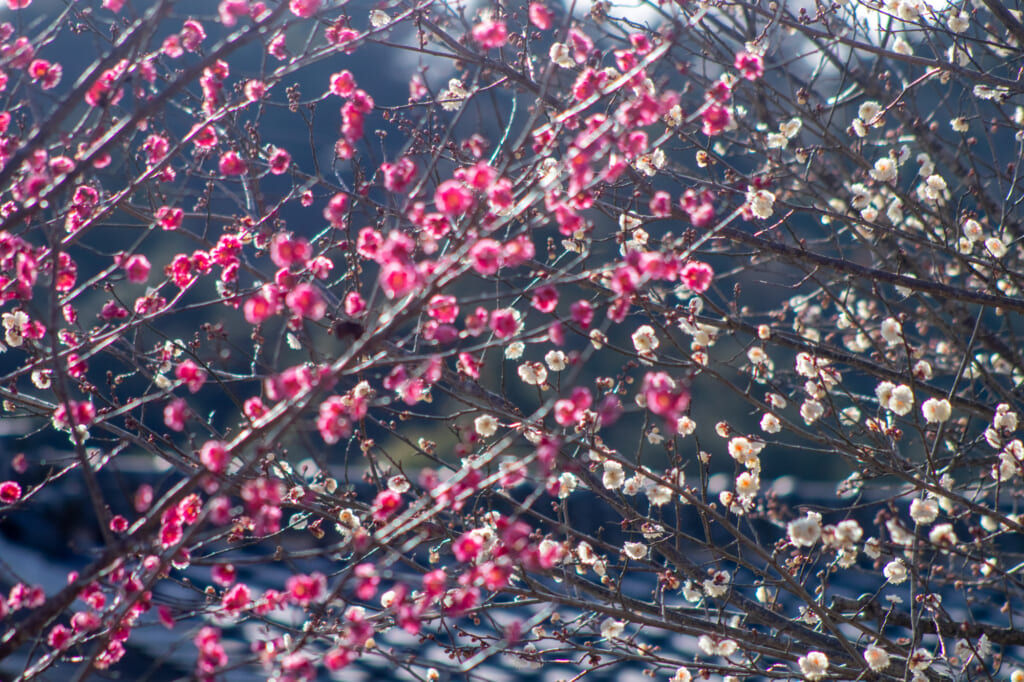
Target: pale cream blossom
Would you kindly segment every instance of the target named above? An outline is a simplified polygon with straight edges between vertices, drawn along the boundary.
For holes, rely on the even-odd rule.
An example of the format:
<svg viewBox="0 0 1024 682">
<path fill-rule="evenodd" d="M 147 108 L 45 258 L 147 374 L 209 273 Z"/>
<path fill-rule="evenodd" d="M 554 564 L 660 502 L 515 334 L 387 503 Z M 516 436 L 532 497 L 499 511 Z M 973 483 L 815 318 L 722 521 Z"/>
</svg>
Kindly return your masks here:
<svg viewBox="0 0 1024 682">
<path fill-rule="evenodd" d="M 890 317 L 885 319 L 880 326 L 880 332 L 883 339 L 891 346 L 902 342 L 902 326 L 900 322 L 895 319 Z"/>
<path fill-rule="evenodd" d="M 573 68 L 575 63 L 570 54 L 570 50 L 566 44 L 557 42 L 552 44 L 549 50 L 549 57 L 551 61 L 561 68 L 566 69 Z"/>
<path fill-rule="evenodd" d="M 474 426 L 476 433 L 485 438 L 491 437 L 497 432 L 498 426 L 498 422 L 494 415 L 479 415 L 474 421 Z"/>
<path fill-rule="evenodd" d="M 707 656 L 718 656 L 729 657 L 738 649 L 738 645 L 734 640 L 728 639 L 720 639 L 716 637 L 708 635 L 701 635 L 698 639 L 698 646 Z"/>
<path fill-rule="evenodd" d="M 788 146 L 789 140 L 786 136 L 780 133 L 768 133 L 766 137 L 766 148 L 771 149 L 784 149 Z"/>
<path fill-rule="evenodd" d="M 645 544 L 638 542 L 625 542 L 623 549 L 626 555 L 631 559 L 639 561 L 644 559 L 647 557 L 648 549 Z"/>
<path fill-rule="evenodd" d="M 603 464 L 603 470 L 602 483 L 608 490 L 615 490 L 621 488 L 625 481 L 625 477 L 622 466 L 619 462 L 612 460 L 606 460 Z"/>
<path fill-rule="evenodd" d="M 798 659 L 798 664 L 804 677 L 813 682 L 822 679 L 826 676 L 829 664 L 828 658 L 823 652 L 817 651 L 811 651 L 807 655 L 803 656 Z"/>
<path fill-rule="evenodd" d="M 824 406 L 818 400 L 806 400 L 801 406 L 800 413 L 806 424 L 810 425 L 819 419 L 824 413 Z"/>
<path fill-rule="evenodd" d="M 875 121 L 875 117 L 879 115 L 882 111 L 881 105 L 875 101 L 866 101 L 859 106 L 858 111 L 858 116 L 865 124 L 872 125 Z"/>
<path fill-rule="evenodd" d="M 936 201 L 942 198 L 947 188 L 947 184 L 943 177 L 937 174 L 932 174 L 927 177 L 924 182 L 923 191 L 925 198 L 932 201 Z"/>
<path fill-rule="evenodd" d="M 802 120 L 799 118 L 794 118 L 782 123 L 779 125 L 779 130 L 781 134 L 790 139 L 796 136 L 802 128 Z"/>
<path fill-rule="evenodd" d="M 705 594 L 714 598 L 720 597 L 726 594 L 731 584 L 731 576 L 728 571 L 720 570 L 714 572 L 710 578 L 706 579 L 701 583 Z"/>
<path fill-rule="evenodd" d="M 876 645 L 871 645 L 865 651 L 863 656 L 870 669 L 875 672 L 880 672 L 886 669 L 890 663 L 890 655 L 883 649 Z"/>
<path fill-rule="evenodd" d="M 876 161 L 873 168 L 870 172 L 871 177 L 880 182 L 888 182 L 896 179 L 898 171 L 897 165 L 891 157 L 882 157 Z"/>
<path fill-rule="evenodd" d="M 947 19 L 947 26 L 952 33 L 961 34 L 968 30 L 970 23 L 970 15 L 966 12 L 961 11 L 955 13 L 951 11 L 949 16 Z"/>
<path fill-rule="evenodd" d="M 577 488 L 579 480 L 572 472 L 564 472 L 559 476 L 558 483 L 559 483 L 558 496 L 561 499 L 565 499 Z"/>
<path fill-rule="evenodd" d="M 623 622 L 610 617 L 603 619 L 601 626 L 601 637 L 607 639 L 613 639 L 618 637 L 623 633 L 625 626 Z"/>
<path fill-rule="evenodd" d="M 985 248 L 988 253 L 995 258 L 1001 258 L 1007 254 L 1007 247 L 1003 241 L 997 237 L 990 237 L 984 241 Z"/>
<path fill-rule="evenodd" d="M 760 480 L 758 474 L 747 471 L 740 474 L 736 479 L 735 485 L 737 494 L 743 496 L 752 496 L 756 494 L 760 486 Z"/>
<path fill-rule="evenodd" d="M 925 648 L 918 648 L 908 657 L 907 664 L 908 668 L 913 672 L 922 672 L 926 670 L 930 667 L 934 657 Z"/>
<path fill-rule="evenodd" d="M 893 584 L 897 585 L 905 582 L 908 576 L 907 568 L 902 559 L 896 558 L 889 562 L 883 569 L 883 574 L 887 581 Z"/>
<path fill-rule="evenodd" d="M 934 525 L 928 534 L 929 541 L 934 547 L 944 548 L 956 545 L 957 538 L 954 530 L 952 524 L 946 523 Z"/>
<path fill-rule="evenodd" d="M 951 416 L 952 410 L 949 401 L 944 399 L 929 398 L 922 405 L 922 413 L 927 422 L 946 422 Z"/>
<path fill-rule="evenodd" d="M 551 350 L 546 353 L 544 357 L 545 362 L 550 370 L 556 372 L 562 371 L 567 367 L 568 359 L 565 353 L 560 350 Z"/>
<path fill-rule="evenodd" d="M 643 477 L 639 475 L 634 475 L 626 480 L 623 484 L 622 489 L 623 493 L 630 496 L 635 495 L 643 489 Z"/>
<path fill-rule="evenodd" d="M 972 241 L 979 241 L 984 235 L 984 231 L 982 225 L 975 219 L 972 218 L 965 221 L 962 226 L 962 230 L 965 237 Z"/>
<path fill-rule="evenodd" d="M 692 676 L 690 672 L 687 668 L 683 667 L 678 667 L 674 675 L 669 680 L 669 682 L 692 682 Z"/>
<path fill-rule="evenodd" d="M 522 381 L 531 385 L 540 385 L 545 383 L 547 379 L 547 371 L 543 364 L 535 362 L 527 362 L 522 364 L 518 368 L 518 374 Z"/>
<path fill-rule="evenodd" d="M 914 399 L 912 391 L 907 385 L 901 385 L 894 388 L 888 402 L 887 407 L 894 413 L 901 416 L 908 414 L 913 408 Z"/>
<path fill-rule="evenodd" d="M 404 475 L 396 474 L 388 479 L 388 488 L 392 491 L 401 494 L 403 494 L 409 490 L 411 486 L 410 482 Z"/>
<path fill-rule="evenodd" d="M 821 518 L 821 514 L 814 512 L 807 512 L 805 516 L 790 522 L 787 526 L 787 533 L 789 540 L 794 546 L 801 547 L 812 547 L 821 537 L 822 531 Z"/>
<path fill-rule="evenodd" d="M 643 325 L 637 328 L 631 336 L 634 347 L 641 357 L 650 360 L 654 358 L 654 352 L 660 346 L 660 342 L 653 328 L 649 325 Z"/>
<path fill-rule="evenodd" d="M 992 87 L 980 84 L 974 86 L 973 91 L 974 96 L 983 100 L 1001 101 L 1009 96 L 1009 89 L 1002 87 Z"/>
<path fill-rule="evenodd" d="M 761 219 L 767 219 L 773 214 L 774 210 L 775 195 L 767 190 L 761 189 L 747 193 L 747 203 L 752 213 L 757 217 Z"/>
<path fill-rule="evenodd" d="M 760 420 L 760 428 L 767 433 L 775 434 L 781 432 L 781 423 L 777 416 L 771 413 L 765 413 Z"/>
<path fill-rule="evenodd" d="M 461 81 L 455 77 L 449 80 L 447 89 L 442 90 L 439 94 L 439 100 L 443 109 L 447 111 L 456 111 L 461 107 L 463 102 L 470 94 Z"/>
<path fill-rule="evenodd" d="M 928 524 L 934 522 L 938 516 L 939 510 L 937 501 L 933 499 L 929 499 L 915 498 L 910 505 L 910 515 L 916 524 Z"/>
</svg>

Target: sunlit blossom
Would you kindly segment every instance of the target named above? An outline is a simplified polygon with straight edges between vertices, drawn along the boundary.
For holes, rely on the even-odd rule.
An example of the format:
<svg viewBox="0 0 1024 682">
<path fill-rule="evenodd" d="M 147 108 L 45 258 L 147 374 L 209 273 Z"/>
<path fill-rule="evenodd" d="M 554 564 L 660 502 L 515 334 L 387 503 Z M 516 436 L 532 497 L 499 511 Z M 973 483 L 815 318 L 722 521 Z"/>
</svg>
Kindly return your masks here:
<svg viewBox="0 0 1024 682">
<path fill-rule="evenodd" d="M 823 652 L 817 651 L 812 651 L 798 659 L 798 664 L 802 673 L 806 679 L 813 681 L 823 679 L 827 674 L 829 663 L 827 656 Z"/>
</svg>

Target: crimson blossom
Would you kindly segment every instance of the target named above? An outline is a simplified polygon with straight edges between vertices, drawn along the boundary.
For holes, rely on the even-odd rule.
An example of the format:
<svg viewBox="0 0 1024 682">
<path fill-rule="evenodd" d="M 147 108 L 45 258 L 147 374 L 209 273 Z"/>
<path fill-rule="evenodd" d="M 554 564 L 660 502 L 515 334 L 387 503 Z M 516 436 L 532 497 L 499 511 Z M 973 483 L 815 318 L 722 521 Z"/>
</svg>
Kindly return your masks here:
<svg viewBox="0 0 1024 682">
<path fill-rule="evenodd" d="M 30 679 L 142 678 L 158 668 L 185 679 L 314 680 L 385 669 L 404 679 L 493 679 L 508 665 L 521 677 L 590 678 L 880 680 L 1022 680 L 1024 440 L 1018 433 L 1024 379 L 1020 151 L 1024 141 L 1021 16 L 997 1 L 857 0 L 839 3 L 655 0 L 633 3 L 245 0 L 200 3 L 112 0 L 53 3 L 7 0 L 0 22 L 0 379 L 6 450 L 19 453 L 1 462 L 0 676 Z"/>
</svg>

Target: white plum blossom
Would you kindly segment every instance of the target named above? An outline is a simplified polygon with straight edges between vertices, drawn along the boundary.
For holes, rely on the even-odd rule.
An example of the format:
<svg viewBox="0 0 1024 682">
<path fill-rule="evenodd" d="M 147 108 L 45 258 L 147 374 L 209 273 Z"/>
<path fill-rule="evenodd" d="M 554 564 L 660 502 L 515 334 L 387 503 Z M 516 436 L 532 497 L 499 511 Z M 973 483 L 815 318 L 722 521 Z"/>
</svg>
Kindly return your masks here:
<svg viewBox="0 0 1024 682">
<path fill-rule="evenodd" d="M 863 656 L 870 669 L 875 672 L 880 672 L 886 669 L 890 663 L 890 656 L 884 649 L 876 645 L 871 645 L 865 651 Z"/>
<path fill-rule="evenodd" d="M 858 117 L 866 124 L 870 125 L 876 123 L 875 119 L 882 111 L 881 105 L 875 101 L 866 101 L 859 106 L 858 111 Z"/>
<path fill-rule="evenodd" d="M 894 388 L 888 402 L 887 407 L 894 413 L 900 416 L 908 414 L 913 408 L 914 399 L 912 390 L 907 385 L 901 385 Z"/>
<path fill-rule="evenodd" d="M 492 415 L 479 415 L 474 421 L 474 426 L 476 433 L 485 438 L 491 437 L 497 432 L 498 426 L 498 420 Z"/>
<path fill-rule="evenodd" d="M 883 570 L 883 574 L 887 581 L 895 585 L 900 584 L 907 580 L 908 574 L 907 569 L 902 559 L 897 558 L 887 563 Z"/>
<path fill-rule="evenodd" d="M 932 174 L 926 178 L 923 188 L 923 194 L 928 200 L 936 201 L 942 198 L 947 188 L 947 183 L 940 175 Z"/>
<path fill-rule="evenodd" d="M 789 140 L 786 136 L 780 133 L 768 133 L 766 137 L 766 147 L 769 149 L 784 149 L 788 146 Z"/>
<path fill-rule="evenodd" d="M 643 325 L 636 330 L 631 336 L 634 347 L 641 357 L 648 359 L 653 359 L 655 350 L 659 347 L 660 342 L 656 335 L 655 331 L 650 325 Z"/>
<path fill-rule="evenodd" d="M 707 656 L 722 656 L 727 658 L 733 654 L 738 649 L 738 645 L 733 639 L 721 639 L 708 635 L 701 635 L 698 639 L 698 646 Z"/>
<path fill-rule="evenodd" d="M 693 434 L 696 428 L 696 422 L 688 416 L 684 415 L 677 420 L 676 427 L 677 434 L 682 437 L 688 436 Z"/>
<path fill-rule="evenodd" d="M 898 172 L 898 168 L 894 160 L 889 157 L 882 157 L 876 161 L 873 168 L 870 172 L 871 177 L 877 181 L 885 183 L 896 179 Z"/>
<path fill-rule="evenodd" d="M 1016 412 L 1012 411 L 1009 405 L 1005 404 L 998 404 L 996 410 L 992 424 L 993 428 L 1000 432 L 1009 433 L 1016 431 L 1018 424 L 1018 418 Z"/>
<path fill-rule="evenodd" d="M 780 123 L 779 130 L 781 134 L 790 139 L 796 136 L 802 128 L 802 120 L 799 118 L 794 118 L 782 123 Z"/>
<path fill-rule="evenodd" d="M 5 330 L 5 341 L 8 346 L 15 347 L 21 346 L 23 342 L 23 330 L 30 320 L 29 316 L 23 311 L 18 310 L 12 313 L 8 312 L 3 313 L 2 318 L 2 323 Z"/>
<path fill-rule="evenodd" d="M 543 364 L 535 362 L 527 362 L 520 365 L 517 371 L 522 381 L 528 384 L 535 385 L 540 385 L 545 383 L 547 379 L 547 371 Z"/>
<path fill-rule="evenodd" d="M 638 475 L 634 475 L 626 480 L 623 484 L 622 489 L 623 494 L 630 496 L 635 495 L 642 490 L 644 481 L 642 476 Z"/>
<path fill-rule="evenodd" d="M 985 250 L 995 258 L 1002 258 L 1007 253 L 1007 248 L 1003 241 L 997 237 L 990 237 L 984 241 Z"/>
<path fill-rule="evenodd" d="M 942 399 L 930 398 L 921 405 L 922 413 L 927 422 L 946 422 L 951 416 L 951 406 L 948 400 Z"/>
<path fill-rule="evenodd" d="M 887 408 L 889 401 L 896 386 L 892 382 L 886 381 L 882 381 L 875 387 L 875 394 L 878 400 L 879 405 L 883 408 Z"/>
<path fill-rule="evenodd" d="M 933 499 L 927 499 L 915 498 L 910 505 L 910 515 L 917 525 L 928 524 L 935 521 L 939 512 L 939 507 L 937 501 Z"/>
<path fill-rule="evenodd" d="M 570 472 L 565 472 L 560 475 L 558 480 L 559 484 L 558 495 L 559 499 L 565 499 L 575 490 L 578 484 L 578 478 Z"/>
<path fill-rule="evenodd" d="M 760 428 L 767 433 L 774 434 L 779 433 L 781 429 L 781 422 L 773 413 L 765 413 L 760 420 Z"/>
<path fill-rule="evenodd" d="M 827 656 L 823 652 L 817 651 L 811 651 L 807 655 L 803 656 L 798 659 L 798 664 L 802 673 L 806 679 L 813 681 L 823 679 L 827 673 L 829 662 Z"/>
<path fill-rule="evenodd" d="M 465 89 L 464 84 L 458 78 L 453 78 L 449 80 L 447 89 L 442 90 L 438 95 L 440 104 L 445 111 L 456 111 L 461 107 L 463 102 L 469 95 L 469 91 Z"/>
<path fill-rule="evenodd" d="M 981 239 L 984 235 L 984 231 L 982 225 L 976 220 L 972 218 L 965 221 L 962 226 L 962 232 L 966 238 L 973 242 Z"/>
<path fill-rule="evenodd" d="M 808 399 L 801 406 L 800 413 L 806 424 L 810 425 L 819 419 L 824 413 L 824 406 L 818 400 Z"/>
<path fill-rule="evenodd" d="M 711 597 L 720 597 L 726 594 L 731 583 L 731 576 L 728 571 L 720 570 L 713 573 L 710 578 L 704 580 L 702 584 L 705 594 Z"/>
<path fill-rule="evenodd" d="M 787 533 L 789 540 L 794 546 L 801 547 L 811 547 L 820 539 L 822 531 L 821 516 L 818 512 L 808 512 L 805 516 L 790 522 L 787 526 Z"/>
<path fill-rule="evenodd" d="M 914 366 L 912 371 L 915 377 L 923 381 L 929 381 L 933 376 L 933 371 L 931 365 L 925 360 L 919 360 Z"/>
<path fill-rule="evenodd" d="M 909 669 L 913 672 L 922 672 L 928 669 L 931 665 L 933 658 L 932 654 L 923 648 L 918 648 L 908 657 L 907 664 Z"/>
<path fill-rule="evenodd" d="M 928 537 L 930 543 L 936 547 L 949 547 L 955 545 L 957 540 L 952 524 L 945 523 L 935 525 L 930 531 Z"/>
<path fill-rule="evenodd" d="M 736 493 L 739 495 L 749 497 L 756 494 L 760 486 L 760 480 L 758 474 L 747 471 L 740 474 L 736 479 Z"/>
<path fill-rule="evenodd" d="M 887 318 L 881 323 L 880 331 L 882 338 L 891 346 L 898 344 L 902 341 L 902 327 L 901 323 L 893 318 Z"/>
<path fill-rule="evenodd" d="M 561 68 L 567 69 L 575 67 L 575 63 L 570 54 L 569 48 L 566 44 L 557 42 L 552 44 L 549 50 L 549 57 L 551 61 Z"/>
<path fill-rule="evenodd" d="M 625 542 L 623 549 L 626 555 L 631 559 L 639 561 L 647 557 L 648 549 L 645 544 L 638 542 Z"/>
<path fill-rule="evenodd" d="M 624 632 L 624 623 L 613 618 L 609 617 L 603 620 L 601 624 L 601 637 L 607 639 L 613 639 L 618 637 Z"/>
<path fill-rule="evenodd" d="M 777 596 L 777 591 L 764 585 L 759 586 L 755 592 L 755 597 L 760 603 L 772 605 L 775 601 Z"/>
<path fill-rule="evenodd" d="M 747 200 L 751 212 L 757 217 L 761 219 L 767 219 L 773 214 L 774 210 L 775 195 L 767 190 L 760 189 L 748 193 Z"/>
<path fill-rule="evenodd" d="M 552 350 L 547 352 L 544 357 L 545 362 L 550 370 L 556 372 L 563 371 L 567 366 L 567 358 L 564 352 L 560 350 Z"/>
<path fill-rule="evenodd" d="M 675 672 L 672 678 L 669 679 L 669 682 L 692 682 L 692 675 L 688 669 L 684 667 L 679 667 Z"/>
<path fill-rule="evenodd" d="M 972 91 L 974 96 L 983 100 L 997 100 L 1001 101 L 1009 96 L 1009 89 L 1000 86 L 992 87 L 983 84 L 979 84 L 974 86 Z"/>
<path fill-rule="evenodd" d="M 618 462 L 613 460 L 606 460 L 603 464 L 604 474 L 603 472 L 602 482 L 605 487 L 610 490 L 615 490 L 622 487 L 625 481 L 625 478 L 622 465 Z"/>
<path fill-rule="evenodd" d="M 648 487 L 645 492 L 649 502 L 654 506 L 663 506 L 672 500 L 672 490 L 668 486 L 656 484 Z"/>
<path fill-rule="evenodd" d="M 896 3 L 896 14 L 902 20 L 908 22 L 915 22 L 919 20 L 921 13 L 924 9 L 922 0 L 899 0 Z"/>
<path fill-rule="evenodd" d="M 392 491 L 401 494 L 403 494 L 410 489 L 411 485 L 408 479 L 403 475 L 398 474 L 391 477 L 388 481 L 388 488 Z"/>
<path fill-rule="evenodd" d="M 752 442 L 748 438 L 740 436 L 731 439 L 728 444 L 728 452 L 733 459 L 750 469 L 755 469 L 759 468 L 758 455 L 764 447 L 764 443 L 758 442 Z"/>
<path fill-rule="evenodd" d="M 966 12 L 951 12 L 947 20 L 947 26 L 952 33 L 961 34 L 968 30 L 970 23 L 970 15 Z"/>
<path fill-rule="evenodd" d="M 909 43 L 898 36 L 893 42 L 892 49 L 895 53 L 906 56 L 913 54 L 913 49 Z"/>
<path fill-rule="evenodd" d="M 905 528 L 898 519 L 893 518 L 886 521 L 886 527 L 890 534 L 892 541 L 897 544 L 907 546 L 913 544 L 915 538 L 914 534 Z"/>
</svg>

